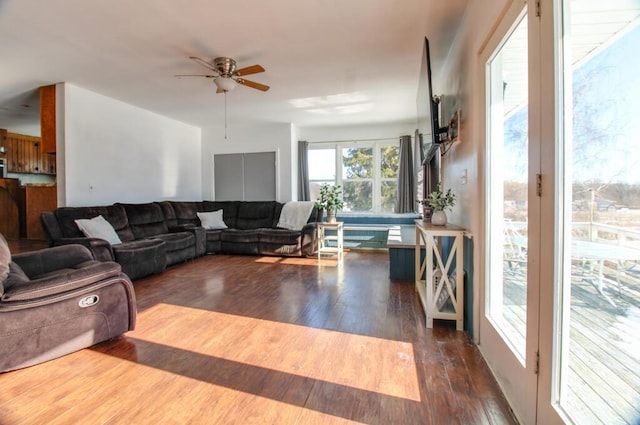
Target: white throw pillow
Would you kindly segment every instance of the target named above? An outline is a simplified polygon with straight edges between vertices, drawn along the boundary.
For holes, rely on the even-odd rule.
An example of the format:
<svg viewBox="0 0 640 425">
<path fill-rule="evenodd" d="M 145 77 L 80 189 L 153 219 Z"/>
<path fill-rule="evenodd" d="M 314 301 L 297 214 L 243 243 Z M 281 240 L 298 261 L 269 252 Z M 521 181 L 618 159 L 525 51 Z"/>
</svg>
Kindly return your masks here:
<svg viewBox="0 0 640 425">
<path fill-rule="evenodd" d="M 103 239 L 107 241 L 112 245 L 121 244 L 122 242 L 112 225 L 100 215 L 91 219 L 82 219 L 74 220 L 78 227 L 86 237 Z"/>
<path fill-rule="evenodd" d="M 211 212 L 197 212 L 197 215 L 201 222 L 202 226 L 206 229 L 226 229 L 227 227 L 223 219 L 223 210 L 219 210 Z"/>
</svg>

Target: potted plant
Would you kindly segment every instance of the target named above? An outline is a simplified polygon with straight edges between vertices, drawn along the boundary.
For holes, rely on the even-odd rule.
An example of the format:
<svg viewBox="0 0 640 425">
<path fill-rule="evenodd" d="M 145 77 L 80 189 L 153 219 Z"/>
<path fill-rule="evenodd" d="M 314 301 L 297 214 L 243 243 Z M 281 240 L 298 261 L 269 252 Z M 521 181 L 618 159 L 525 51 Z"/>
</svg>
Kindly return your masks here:
<svg viewBox="0 0 640 425">
<path fill-rule="evenodd" d="M 445 211 L 445 209 L 453 207 L 455 204 L 455 196 L 449 188 L 446 192 L 442 192 L 441 183 L 438 183 L 435 190 L 429 194 L 426 198 L 420 201 L 423 206 L 430 208 L 432 212 L 431 219 L 432 224 L 437 225 L 447 225 L 447 217 Z"/>
<path fill-rule="evenodd" d="M 323 209 L 327 211 L 327 222 L 332 223 L 336 221 L 335 213 L 342 208 L 344 204 L 340 196 L 342 192 L 340 185 L 331 185 L 324 183 L 320 189 L 320 194 L 315 202 L 315 206 L 319 209 Z"/>
</svg>

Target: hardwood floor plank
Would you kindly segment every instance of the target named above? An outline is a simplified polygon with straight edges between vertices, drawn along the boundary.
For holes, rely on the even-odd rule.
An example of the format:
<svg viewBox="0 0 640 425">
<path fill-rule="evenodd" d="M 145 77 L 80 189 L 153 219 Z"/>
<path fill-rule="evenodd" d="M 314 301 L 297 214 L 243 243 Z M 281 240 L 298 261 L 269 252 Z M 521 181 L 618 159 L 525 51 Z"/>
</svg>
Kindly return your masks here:
<svg viewBox="0 0 640 425">
<path fill-rule="evenodd" d="M 486 424 L 515 424 L 503 397 L 476 348 L 465 333 L 457 332 L 451 322 L 437 322 L 433 329 L 425 329 L 424 314 L 411 282 L 393 281 L 388 278 L 388 258 L 385 252 L 350 252 L 341 264 L 335 261 L 215 255 L 206 256 L 135 282 L 139 313 L 136 331 L 88 349 L 33 367 L 0 375 L 0 424 L 158 424 L 260 423 L 281 424 Z"/>
</svg>

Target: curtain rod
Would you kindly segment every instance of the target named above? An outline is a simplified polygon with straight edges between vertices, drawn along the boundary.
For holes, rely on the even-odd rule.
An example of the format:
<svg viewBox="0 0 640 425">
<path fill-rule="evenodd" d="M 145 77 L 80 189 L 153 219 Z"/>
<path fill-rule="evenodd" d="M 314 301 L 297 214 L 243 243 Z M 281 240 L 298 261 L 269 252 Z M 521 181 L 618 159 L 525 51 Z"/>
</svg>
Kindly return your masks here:
<svg viewBox="0 0 640 425">
<path fill-rule="evenodd" d="M 340 140 L 328 141 L 308 142 L 311 144 L 338 143 L 359 142 L 364 142 L 387 141 L 399 141 L 399 140 L 401 136 L 397 136 L 399 137 L 392 138 L 388 138 L 366 139 L 358 139 Z M 413 141 L 414 137 L 410 136 Z"/>
</svg>

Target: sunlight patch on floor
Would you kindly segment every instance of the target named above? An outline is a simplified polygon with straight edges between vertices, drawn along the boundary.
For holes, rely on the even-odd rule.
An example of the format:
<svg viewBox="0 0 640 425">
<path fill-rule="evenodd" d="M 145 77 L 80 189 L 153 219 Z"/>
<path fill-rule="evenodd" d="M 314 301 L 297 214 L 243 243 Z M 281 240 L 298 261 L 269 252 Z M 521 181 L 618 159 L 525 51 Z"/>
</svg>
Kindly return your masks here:
<svg viewBox="0 0 640 425">
<path fill-rule="evenodd" d="M 301 326 L 167 304 L 159 304 L 140 313 L 137 329 L 127 335 L 138 339 L 254 366 L 410 400 L 420 401 L 420 394 L 412 344 L 408 343 Z M 184 329 L 193 329 L 189 334 L 184 334 Z"/>
<path fill-rule="evenodd" d="M 255 260 L 256 263 L 275 264 L 279 264 L 303 266 L 314 266 L 336 267 L 341 263 L 335 254 L 334 256 L 326 257 L 319 259 L 316 257 L 310 257 L 306 258 L 300 257 L 261 257 Z"/>
</svg>

